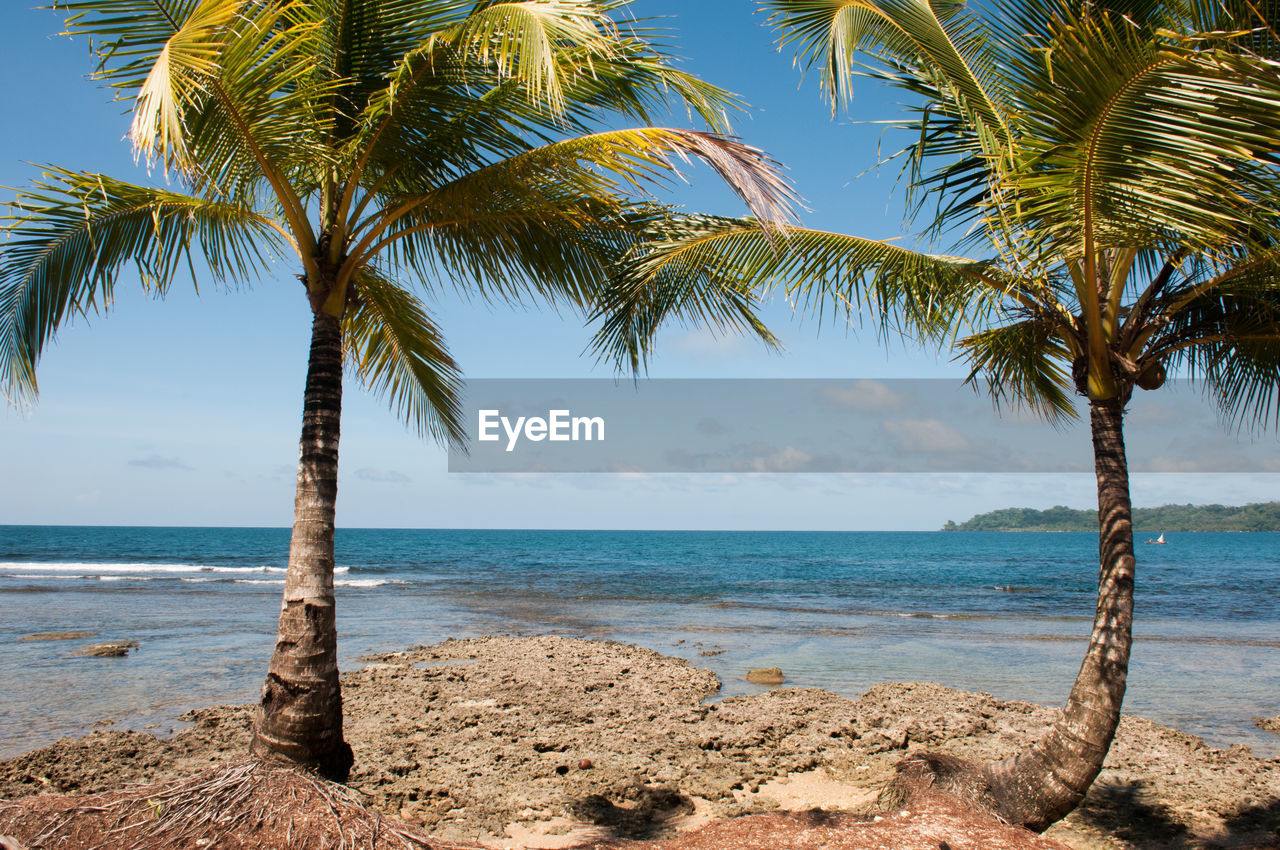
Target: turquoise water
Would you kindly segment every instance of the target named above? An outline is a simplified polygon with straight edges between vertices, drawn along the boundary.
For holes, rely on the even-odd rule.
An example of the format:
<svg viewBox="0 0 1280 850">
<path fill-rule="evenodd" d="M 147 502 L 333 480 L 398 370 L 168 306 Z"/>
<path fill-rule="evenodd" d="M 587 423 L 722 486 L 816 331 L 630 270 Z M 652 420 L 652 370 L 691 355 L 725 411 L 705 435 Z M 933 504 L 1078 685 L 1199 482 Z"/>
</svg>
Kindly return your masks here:
<svg viewBox="0 0 1280 850">
<path fill-rule="evenodd" d="M 341 664 L 352 669 L 364 653 L 484 633 L 551 632 L 639 643 L 713 669 L 731 695 L 760 689 L 740 679 L 750 667 L 781 666 L 793 685 L 823 687 L 853 697 L 876 681 L 921 679 L 1051 704 L 1063 702 L 1083 652 L 1095 601 L 1096 534 L 343 530 L 338 533 L 338 600 Z M 110 717 L 116 726 L 167 731 L 188 707 L 255 701 L 271 648 L 288 544 L 287 529 L 0 527 L 0 728 L 0 756 L 22 752 Z M 1126 710 L 1205 736 L 1213 745 L 1249 744 L 1261 755 L 1280 755 L 1280 738 L 1254 728 L 1251 718 L 1280 714 L 1280 534 L 1168 534 L 1169 546 L 1138 546 L 1136 640 Z M 71 655 L 82 643 L 127 638 L 139 640 L 142 649 L 125 659 L 90 659 Z M 95 641 L 17 642 L 23 634 L 74 630 L 99 632 Z"/>
</svg>

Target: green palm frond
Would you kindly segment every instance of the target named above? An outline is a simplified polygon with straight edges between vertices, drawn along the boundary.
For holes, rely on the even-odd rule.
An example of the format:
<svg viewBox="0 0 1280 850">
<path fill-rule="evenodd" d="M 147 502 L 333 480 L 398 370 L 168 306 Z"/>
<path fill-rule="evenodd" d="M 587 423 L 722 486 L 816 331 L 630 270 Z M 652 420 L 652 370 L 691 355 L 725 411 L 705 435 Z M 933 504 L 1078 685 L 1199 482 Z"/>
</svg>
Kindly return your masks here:
<svg viewBox="0 0 1280 850">
<path fill-rule="evenodd" d="M 1153 356 L 1159 354 L 1173 367 L 1184 366 L 1191 377 L 1200 381 L 1228 419 L 1236 424 L 1264 428 L 1280 425 L 1280 267 L 1273 263 L 1268 270 L 1270 281 L 1265 283 L 1261 274 L 1249 284 L 1235 287 L 1233 291 L 1206 294 L 1196 299 L 1153 342 Z"/>
<path fill-rule="evenodd" d="M 494 152 L 504 157 L 529 146 L 526 133 L 536 128 L 536 110 L 530 108 L 518 80 L 479 80 L 485 69 L 470 69 L 451 44 L 430 40 L 401 57 L 382 85 L 370 93 L 358 116 L 358 124 L 344 142 L 347 157 L 362 173 L 353 176 L 365 181 L 398 171 L 404 181 L 418 181 L 421 188 L 432 186 L 485 164 Z"/>
<path fill-rule="evenodd" d="M 451 44 L 432 41 L 405 57 L 383 86 L 371 95 L 356 127 L 344 144 L 344 159 L 354 164 L 350 179 L 378 186 L 384 196 L 429 192 L 447 182 L 503 159 L 560 138 L 565 132 L 588 133 L 599 108 L 574 100 L 567 114 L 558 117 L 530 102 L 519 78 L 500 79 L 490 68 L 480 66 L 457 52 Z"/>
<path fill-rule="evenodd" d="M 1159 32 L 1182 29 L 1191 24 L 1191 10 L 1184 0 L 1085 0 L 1021 0 L 1015 3 L 992 4 L 983 8 L 983 19 L 1002 44 L 1016 47 L 1020 42 L 1047 48 L 1049 41 L 1044 35 L 1066 16 L 1108 17 L 1113 21 L 1124 21 L 1136 28 L 1146 37 L 1156 37 Z"/>
<path fill-rule="evenodd" d="M 613 23 L 596 0 L 526 0 L 522 2 L 481 2 L 467 19 L 441 36 L 477 58 L 483 64 L 492 64 L 500 77 L 516 77 L 522 82 L 524 90 L 533 102 L 543 104 L 554 114 L 563 114 L 566 107 L 567 74 L 580 73 L 590 68 L 589 56 L 598 56 L 605 60 L 616 57 L 618 48 Z M 567 66 L 559 60 L 559 54 L 566 49 L 588 53 L 587 61 Z"/>
<path fill-rule="evenodd" d="M 1071 360 L 1069 348 L 1057 336 L 1055 322 L 1036 317 L 984 330 L 965 337 L 958 342 L 961 353 L 971 367 L 967 382 L 974 384 L 981 380 L 997 406 L 1004 404 L 1033 411 L 1056 425 L 1076 416 L 1071 399 L 1075 389 L 1071 375 L 1063 366 Z"/>
<path fill-rule="evenodd" d="M 251 197 L 267 188 L 304 245 L 312 241 L 305 200 L 322 182 L 326 171 L 337 159 L 325 140 L 325 121 L 313 106 L 316 100 L 332 96 L 337 82 L 311 79 L 316 30 L 310 24 L 282 26 L 261 40 L 249 36 L 234 41 L 222 54 L 223 65 L 216 75 L 201 82 L 207 90 L 206 100 L 193 106 L 185 121 L 191 146 L 200 152 L 200 162 L 194 163 L 188 180 L 197 191 L 228 197 Z"/>
<path fill-rule="evenodd" d="M 53 8 L 67 11 L 71 15 L 66 19 L 67 34 L 84 35 L 92 39 L 91 45 L 99 63 L 97 74 L 116 87 L 133 93 L 142 88 L 154 68 L 156 59 L 176 35 L 207 1 L 209 8 L 245 5 L 243 0 L 164 0 L 155 0 L 144 4 L 129 0 L 53 0 Z"/>
<path fill-rule="evenodd" d="M 74 0 L 62 6 L 77 14 L 68 22 L 70 32 L 85 32 L 100 40 L 98 77 L 110 83 L 121 97 L 135 98 L 134 148 L 179 170 L 193 192 L 240 205 L 260 206 L 272 202 L 298 244 L 305 271 L 311 275 L 316 237 L 307 217 L 305 197 L 317 183 L 315 172 L 333 159 L 316 127 L 315 102 L 332 92 L 333 81 L 317 80 L 312 73 L 319 26 L 294 13 L 298 7 L 284 0 L 257 2 L 226 0 L 163 0 L 141 6 L 113 0 Z"/>
<path fill-rule="evenodd" d="M 191 160 L 181 113 L 192 100 L 203 93 L 197 79 L 216 73 L 220 51 L 225 47 L 245 0 L 162 0 L 146 5 L 120 0 L 75 0 L 54 4 L 74 14 L 66 21 L 69 34 L 84 33 L 97 40 L 95 51 L 100 62 L 95 77 L 108 81 L 119 96 L 137 99 L 131 134 L 137 152 L 146 154 L 149 161 L 158 154 L 168 167 L 173 160 L 188 166 Z"/>
<path fill-rule="evenodd" d="M 617 369 L 638 372 L 647 365 L 656 335 L 663 324 L 672 319 L 689 324 L 704 325 L 719 333 L 751 333 L 773 349 L 782 344 L 757 315 L 763 299 L 756 282 L 744 278 L 736 267 L 710 254 L 686 260 L 692 245 L 710 234 L 739 228 L 759 232 L 758 226 L 753 222 L 705 216 L 670 216 L 653 222 L 638 247 L 623 259 L 598 303 L 592 320 L 601 322 L 591 346 L 599 359 L 611 361 Z M 769 251 L 777 247 L 767 239 L 760 240 Z M 663 257 L 664 250 L 674 250 L 675 256 Z"/>
<path fill-rule="evenodd" d="M 1053 49 L 1047 61 L 1029 53 L 1013 71 L 1019 79 L 1018 99 L 1036 108 L 1024 112 L 1025 157 L 1017 172 L 1005 178 L 1006 189 L 1019 199 L 1019 226 L 1044 232 L 1061 253 L 1084 255 L 1093 249 L 1087 244 L 1145 244 L 1176 231 L 1181 245 L 1210 247 L 1220 244 L 1227 230 L 1253 219 L 1266 198 L 1280 189 L 1268 160 L 1280 139 L 1280 118 L 1272 106 L 1280 98 L 1279 77 L 1231 54 L 1179 50 L 1147 37 L 1125 21 L 1093 17 L 1084 20 L 1059 22 L 1051 33 Z"/>
<path fill-rule="evenodd" d="M 482 2 L 464 22 L 440 35 L 440 39 L 495 71 L 497 80 L 519 79 L 523 93 L 541 109 L 561 119 L 583 116 L 583 109 L 605 107 L 649 124 L 654 109 L 667 106 L 672 95 L 717 132 L 728 132 L 727 110 L 740 107 L 740 101 L 721 89 L 673 67 L 651 44 L 655 32 L 633 19 L 613 15 L 628 4 L 614 0 L 536 0 L 532 2 Z"/>
<path fill-rule="evenodd" d="M 150 4 L 122 3 L 117 0 L 77 0 L 63 5 L 77 15 L 68 23 L 70 33 L 85 32 L 100 40 L 98 77 L 108 82 L 118 94 L 135 100 L 132 136 L 136 150 L 199 178 L 199 171 L 225 177 L 236 157 L 253 160 L 274 153 L 303 159 L 320 151 L 306 142 L 305 127 L 298 127 L 309 103 L 322 93 L 307 85 L 313 66 L 318 26 L 293 14 L 295 7 L 282 0 L 254 4 L 245 0 L 169 0 Z"/>
<path fill-rule="evenodd" d="M 460 23 L 471 9 L 471 5 L 449 0 L 380 0 L 376 2 L 356 2 L 352 0 L 313 0 L 297 7 L 294 13 L 319 27 L 315 71 L 320 78 L 344 80 L 337 112 L 348 121 L 358 115 L 371 96 L 385 88 L 389 79 L 405 59 L 433 36 Z"/>
<path fill-rule="evenodd" d="M 393 411 L 419 433 L 456 446 L 463 446 L 466 432 L 460 400 L 462 383 L 461 370 L 447 350 L 442 334 L 421 303 L 408 291 L 372 269 L 362 269 L 355 278 L 355 306 L 345 314 L 343 326 L 347 360 L 366 387 L 375 395 L 387 400 Z"/>
<path fill-rule="evenodd" d="M 492 302 L 526 303 L 530 297 L 539 302 L 583 307 L 591 304 L 609 269 L 632 247 L 637 235 L 637 220 L 649 217 L 649 207 L 635 208 L 615 202 L 598 202 L 589 198 L 553 196 L 518 185 L 507 186 L 485 198 L 440 196 L 435 203 L 400 218 L 376 253 L 386 262 L 414 272 L 426 288 L 453 287 L 460 295 Z"/>
<path fill-rule="evenodd" d="M 463 42 L 434 34 L 403 54 L 382 85 L 369 92 L 357 128 L 347 143 L 352 161 L 366 163 L 379 174 L 398 173 L 389 179 L 403 184 L 422 175 L 434 176 L 438 183 L 485 164 L 484 155 L 503 157 L 539 142 L 548 142 L 564 133 L 589 134 L 603 108 L 649 124 L 655 111 L 669 107 L 673 97 L 719 132 L 728 130 L 727 112 L 741 105 L 732 95 L 671 66 L 630 24 L 609 25 L 613 37 L 606 51 L 571 43 L 554 43 L 554 57 L 562 83 L 563 109 L 556 112 L 531 96 L 522 78 L 502 73 L 493 61 L 485 62 Z M 595 3 L 601 19 L 616 3 Z"/>
<path fill-rule="evenodd" d="M 1173 281 L 1153 301 L 1151 311 L 1158 319 L 1152 323 L 1153 331 L 1145 346 L 1151 356 L 1160 357 L 1190 347 L 1199 341 L 1231 336 L 1257 337 L 1271 327 L 1280 335 L 1280 325 L 1276 325 L 1276 307 L 1280 302 L 1280 252 L 1274 251 L 1240 255 L 1213 263 L 1206 262 L 1186 266 L 1193 272 Z"/>
<path fill-rule="evenodd" d="M 211 0 L 197 6 L 165 43 L 138 92 L 131 135 L 136 150 L 146 155 L 149 163 L 157 153 L 169 160 L 188 165 L 192 162 L 180 116 L 183 106 L 203 91 L 198 81 L 216 74 L 219 55 L 242 4 L 241 0 Z"/>
<path fill-rule="evenodd" d="M 923 218 L 928 222 L 926 236 L 936 238 L 956 232 L 962 233 L 961 246 L 985 250 L 991 237 L 985 218 L 994 176 L 990 157 L 983 146 L 983 140 L 963 112 L 948 96 L 945 80 L 925 66 L 900 61 L 890 57 L 881 57 L 877 64 L 860 72 L 869 80 L 901 89 L 910 97 L 906 117 L 887 123 L 912 140 L 910 144 L 886 157 L 881 164 L 901 160 L 902 164 L 897 180 L 905 182 L 906 217 L 908 222 Z"/>
<path fill-rule="evenodd" d="M 1198 350 L 1198 361 L 1190 373 L 1201 381 L 1228 421 L 1237 425 L 1260 429 L 1270 429 L 1280 425 L 1280 340 L 1272 333 L 1260 339 L 1240 339 Z"/>
<path fill-rule="evenodd" d="M 729 114 L 743 108 L 744 104 L 738 97 L 687 72 L 672 67 L 642 41 L 631 39 L 623 42 L 624 52 L 617 58 L 591 59 L 589 74 L 578 74 L 566 84 L 566 94 L 571 103 L 590 109 L 606 107 L 614 109 L 633 120 L 650 124 L 656 116 L 670 107 L 672 97 L 689 115 L 699 117 L 713 132 L 728 133 L 731 129 Z"/>
<path fill-rule="evenodd" d="M 1143 370 L 1169 358 L 1197 364 L 1221 386 L 1234 387 L 1219 398 L 1228 405 L 1261 403 L 1239 387 L 1271 379 L 1265 368 L 1243 368 L 1244 384 L 1208 367 L 1231 345 L 1253 345 L 1252 362 L 1262 362 L 1270 313 L 1258 301 L 1266 287 L 1249 268 L 1279 243 L 1280 137 L 1280 73 L 1271 5 L 1232 0 L 1198 2 L 1034 0 L 1008 4 L 968 4 L 951 0 L 764 0 L 784 43 L 796 46 L 798 62 L 822 69 L 824 88 L 837 108 L 857 74 L 898 88 L 912 96 L 907 117 L 887 123 L 911 134 L 913 142 L 897 154 L 908 189 L 909 218 L 924 217 L 930 237 L 950 236 L 963 225 L 958 251 L 985 259 L 952 280 L 931 265 L 898 268 L 868 243 L 791 239 L 772 257 L 767 251 L 711 252 L 722 275 L 733 265 L 738 284 L 769 288 L 790 267 L 794 301 L 803 306 L 823 297 L 859 306 L 858 295 L 903 327 L 942 341 L 959 339 L 962 352 L 997 400 L 1029 405 L 1052 419 L 1067 414 L 1067 396 L 1077 385 L 1093 399 L 1122 398 Z M 653 255 L 670 265 L 688 251 L 689 273 L 709 248 L 694 236 L 683 249 L 663 244 Z"/>
<path fill-rule="evenodd" d="M 567 166 L 594 173 L 618 188 L 622 188 L 612 180 L 619 177 L 632 190 L 646 192 L 651 184 L 678 174 L 676 161 L 687 162 L 696 158 L 712 169 L 741 199 L 766 228 L 787 223 L 792 219 L 791 206 L 795 199 L 794 191 L 778 171 L 778 165 L 761 150 L 733 139 L 699 131 L 656 127 L 644 127 L 604 132 L 548 144 L 499 164 L 496 169 L 514 169 L 531 177 L 538 168 L 559 171 L 559 179 L 568 179 Z"/>
<path fill-rule="evenodd" d="M 279 223 L 247 207 L 113 180 L 102 176 L 52 169 L 34 187 L 20 193 L 3 220 L 9 239 L 0 258 L 0 384 L 11 398 L 36 393 L 35 367 L 45 344 L 70 316 L 108 308 L 115 283 L 127 265 L 136 265 L 145 288 L 161 297 L 184 267 L 195 277 L 194 259 L 199 258 L 216 281 L 255 278 L 285 246 L 287 239 Z"/>
<path fill-rule="evenodd" d="M 773 13 L 770 21 L 783 32 L 782 43 L 796 45 L 799 60 L 821 69 L 822 83 L 834 109 L 851 96 L 850 85 L 857 68 L 856 54 L 904 59 L 936 69 L 970 121 L 993 150 L 1006 146 L 1010 140 L 1000 76 L 980 19 L 952 0 L 766 0 L 765 7 Z"/>
<path fill-rule="evenodd" d="M 1193 32 L 1204 34 L 1214 41 L 1249 55 L 1272 61 L 1280 59 L 1280 12 L 1274 0 L 1187 0 L 1188 9 L 1184 13 Z"/>
<path fill-rule="evenodd" d="M 556 273 L 580 284 L 579 293 L 600 275 L 600 261 L 578 262 L 600 256 L 601 247 L 609 251 L 607 263 L 617 260 L 635 238 L 635 211 L 622 189 L 647 191 L 648 185 L 675 172 L 674 158 L 696 156 L 708 164 L 754 208 L 764 213 L 767 228 L 786 217 L 791 191 L 762 152 L 736 141 L 700 132 L 659 128 L 643 128 L 612 131 L 551 143 L 478 170 L 425 195 L 405 197 L 388 204 L 390 212 L 371 219 L 348 264 L 353 268 L 386 251 L 426 273 L 429 264 L 462 262 L 468 282 L 510 296 L 512 281 L 529 279 L 519 267 L 534 272 L 534 279 Z M 579 278 L 574 269 L 579 266 L 585 277 Z"/>
<path fill-rule="evenodd" d="M 606 296 L 608 320 L 595 342 L 596 351 L 622 368 L 642 365 L 660 325 L 669 318 L 708 322 L 717 327 L 758 331 L 743 310 L 756 304 L 747 297 L 754 291 L 761 298 L 780 290 L 799 311 L 850 321 L 868 306 L 879 316 L 883 330 L 895 329 L 930 337 L 949 334 L 958 314 L 995 309 L 1006 297 L 1027 298 L 1016 283 L 1001 284 L 997 268 L 966 259 L 925 254 L 887 242 L 790 226 L 777 238 L 753 220 L 699 217 L 685 219 L 679 227 L 661 231 L 628 259 Z M 731 298 L 728 310 L 703 311 L 700 298 Z"/>
</svg>

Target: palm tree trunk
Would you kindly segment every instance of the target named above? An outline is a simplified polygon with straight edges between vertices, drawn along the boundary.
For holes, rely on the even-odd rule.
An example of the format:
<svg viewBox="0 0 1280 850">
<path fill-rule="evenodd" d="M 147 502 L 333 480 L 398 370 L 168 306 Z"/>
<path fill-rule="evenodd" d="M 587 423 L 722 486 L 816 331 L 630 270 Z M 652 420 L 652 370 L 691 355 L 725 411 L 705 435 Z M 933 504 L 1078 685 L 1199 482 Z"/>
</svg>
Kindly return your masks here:
<svg viewBox="0 0 1280 850">
<path fill-rule="evenodd" d="M 1123 402 L 1115 400 L 1091 401 L 1090 408 L 1098 492 L 1100 565 L 1097 606 L 1089 647 L 1062 715 L 1042 740 L 1016 757 L 987 765 L 984 770 L 988 792 L 998 814 L 1006 820 L 1041 832 L 1079 805 L 1101 768 L 1119 723 L 1130 655 L 1135 564 L 1128 473 L 1123 440 Z"/>
<path fill-rule="evenodd" d="M 295 763 L 316 769 L 333 779 L 344 780 L 352 762 L 351 751 L 342 736 L 342 712 L 336 653 L 337 640 L 333 589 L 334 539 L 342 381 L 342 342 L 340 321 L 320 311 L 315 312 L 305 395 L 292 539 L 277 638 L 256 717 L 251 752 L 259 758 Z"/>
</svg>

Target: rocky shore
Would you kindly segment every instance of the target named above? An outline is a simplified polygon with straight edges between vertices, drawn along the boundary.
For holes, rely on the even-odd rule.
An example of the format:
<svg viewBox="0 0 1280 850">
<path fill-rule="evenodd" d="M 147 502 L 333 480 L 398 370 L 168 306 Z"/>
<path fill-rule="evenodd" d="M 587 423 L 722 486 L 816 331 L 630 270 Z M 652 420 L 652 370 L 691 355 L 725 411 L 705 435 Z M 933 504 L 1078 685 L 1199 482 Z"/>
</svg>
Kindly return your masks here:
<svg viewBox="0 0 1280 850">
<path fill-rule="evenodd" d="M 449 841 L 496 846 L 567 846 L 589 840 L 656 838 L 721 817 L 779 810 L 864 811 L 905 752 L 925 748 L 975 759 L 999 758 L 1017 751 L 1053 722 L 1054 709 L 923 683 L 885 683 L 853 701 L 818 689 L 779 688 L 753 696 L 708 701 L 721 686 L 714 674 L 650 650 L 614 643 L 541 636 L 457 640 L 375 657 L 343 679 L 347 736 L 357 760 L 350 784 L 365 804 Z M 1100 777 L 1083 806 L 1047 835 L 1073 848 L 1275 846 L 1280 836 L 1280 759 L 1258 760 L 1245 747 L 1213 750 L 1193 736 L 1127 716 Z M 0 762 L 0 800 L 40 793 L 87 794 L 193 774 L 246 752 L 251 706 L 209 708 L 188 714 L 191 726 L 170 738 L 106 729 Z"/>
</svg>

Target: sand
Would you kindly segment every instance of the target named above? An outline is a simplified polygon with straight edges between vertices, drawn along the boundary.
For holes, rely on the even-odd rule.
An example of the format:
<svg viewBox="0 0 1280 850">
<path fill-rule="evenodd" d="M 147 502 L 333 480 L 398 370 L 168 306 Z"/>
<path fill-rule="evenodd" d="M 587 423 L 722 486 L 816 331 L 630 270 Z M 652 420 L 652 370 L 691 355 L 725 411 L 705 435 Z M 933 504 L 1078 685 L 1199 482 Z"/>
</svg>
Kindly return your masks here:
<svg viewBox="0 0 1280 850">
<path fill-rule="evenodd" d="M 1011 754 L 1041 733 L 1056 715 L 1050 708 L 922 683 L 881 683 L 855 701 L 820 690 L 780 687 L 763 694 L 714 701 L 720 684 L 713 673 L 649 650 L 615 643 L 542 636 L 461 639 L 369 658 L 365 668 L 343 676 L 347 736 L 357 758 L 350 784 L 368 805 L 449 841 L 497 847 L 563 847 L 589 840 L 663 838 L 718 818 L 779 810 L 858 811 L 870 802 L 904 753 L 923 748 L 982 760 Z M 1125 717 L 1102 774 L 1082 807 L 1046 835 L 1073 848 L 1271 846 L 1280 836 L 1280 759 L 1259 760 L 1244 747 L 1212 750 L 1201 739 L 1137 718 Z M 105 729 L 0 763 L 0 800 L 44 792 L 83 794 L 185 776 L 245 753 L 252 708 L 243 705 L 192 711 L 189 728 L 169 738 Z"/>
</svg>

